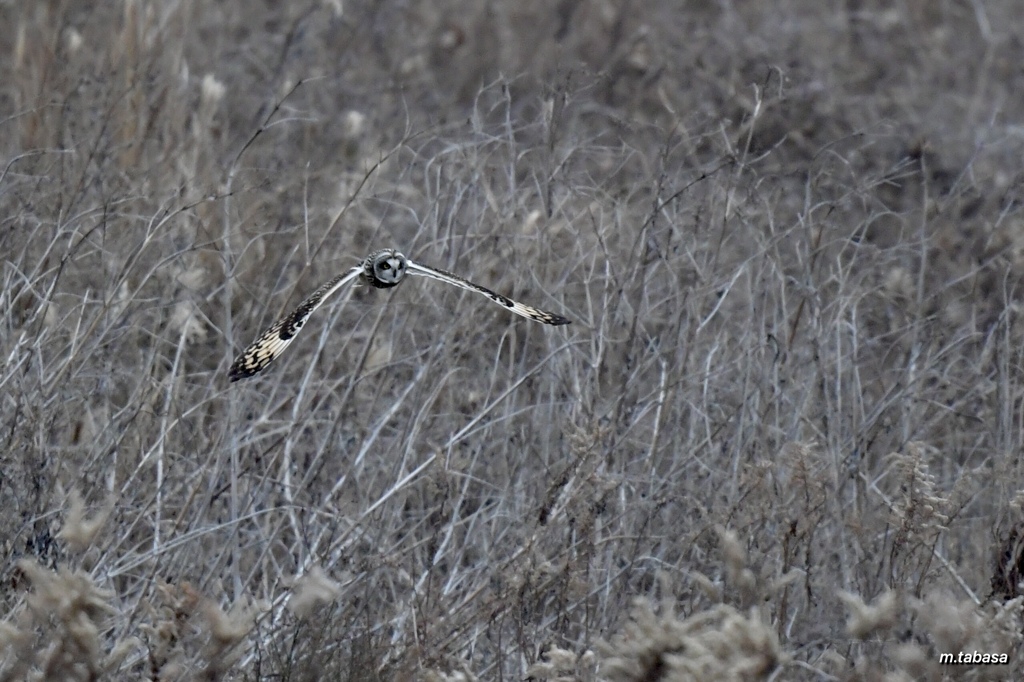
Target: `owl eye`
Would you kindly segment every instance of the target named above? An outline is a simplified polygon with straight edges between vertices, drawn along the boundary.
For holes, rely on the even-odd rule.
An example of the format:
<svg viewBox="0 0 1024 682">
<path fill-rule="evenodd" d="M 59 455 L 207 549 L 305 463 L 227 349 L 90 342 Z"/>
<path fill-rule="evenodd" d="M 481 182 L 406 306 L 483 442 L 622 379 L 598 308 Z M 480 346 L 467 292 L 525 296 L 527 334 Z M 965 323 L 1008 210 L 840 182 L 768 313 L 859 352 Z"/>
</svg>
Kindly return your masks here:
<svg viewBox="0 0 1024 682">
<path fill-rule="evenodd" d="M 383 270 L 387 270 L 391 269 L 391 268 L 390 264 L 386 261 L 381 264 L 381 269 Z"/>
</svg>

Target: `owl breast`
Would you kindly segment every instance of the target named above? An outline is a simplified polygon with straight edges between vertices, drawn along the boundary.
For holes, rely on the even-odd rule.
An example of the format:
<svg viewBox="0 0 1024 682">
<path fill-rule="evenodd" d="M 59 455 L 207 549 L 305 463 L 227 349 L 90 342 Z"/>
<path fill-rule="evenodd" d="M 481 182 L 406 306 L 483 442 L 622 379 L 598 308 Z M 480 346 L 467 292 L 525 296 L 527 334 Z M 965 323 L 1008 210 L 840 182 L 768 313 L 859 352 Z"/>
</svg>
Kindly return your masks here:
<svg viewBox="0 0 1024 682">
<path fill-rule="evenodd" d="M 365 282 L 376 288 L 383 289 L 391 288 L 398 285 L 400 281 L 386 281 L 377 276 L 372 273 L 364 273 L 363 278 Z"/>
</svg>

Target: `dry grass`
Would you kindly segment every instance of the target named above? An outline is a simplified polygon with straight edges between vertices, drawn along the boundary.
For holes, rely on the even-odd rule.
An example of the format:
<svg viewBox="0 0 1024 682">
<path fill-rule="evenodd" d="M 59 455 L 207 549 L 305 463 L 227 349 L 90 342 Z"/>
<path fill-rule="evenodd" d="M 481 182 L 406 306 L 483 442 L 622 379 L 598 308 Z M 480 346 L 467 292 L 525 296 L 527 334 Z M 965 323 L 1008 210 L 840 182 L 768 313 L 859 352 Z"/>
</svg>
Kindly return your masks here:
<svg viewBox="0 0 1024 682">
<path fill-rule="evenodd" d="M 77 3 L 57 1 L 0 5 L 0 250 L 0 509 L 4 509 L 0 680 L 162 679 L 535 680 L 593 681 L 1002 679 L 1021 666 L 1024 554 L 1021 276 L 1024 272 L 1022 22 L 1016 2 L 622 2 L 165 2 Z M 289 305 L 373 249 L 389 246 L 575 320 L 568 328 L 542 328 L 456 289 L 420 279 L 388 292 L 360 289 L 317 314 L 295 346 L 262 377 L 229 385 L 225 372 L 234 354 Z M 1007 652 L 1010 666 L 938 666 L 939 652 Z"/>
</svg>

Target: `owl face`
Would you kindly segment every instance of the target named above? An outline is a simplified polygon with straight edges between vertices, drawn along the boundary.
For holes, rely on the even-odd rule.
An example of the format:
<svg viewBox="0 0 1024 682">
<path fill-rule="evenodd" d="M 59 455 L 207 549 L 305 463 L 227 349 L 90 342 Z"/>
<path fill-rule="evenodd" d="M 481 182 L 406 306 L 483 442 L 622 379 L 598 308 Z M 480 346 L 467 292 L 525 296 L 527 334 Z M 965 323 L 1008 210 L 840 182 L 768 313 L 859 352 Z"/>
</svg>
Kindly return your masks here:
<svg viewBox="0 0 1024 682">
<path fill-rule="evenodd" d="M 407 260 L 404 255 L 394 250 L 389 249 L 372 254 L 367 260 L 365 265 L 366 277 L 370 284 L 378 288 L 390 288 L 399 284 L 407 273 Z"/>
</svg>

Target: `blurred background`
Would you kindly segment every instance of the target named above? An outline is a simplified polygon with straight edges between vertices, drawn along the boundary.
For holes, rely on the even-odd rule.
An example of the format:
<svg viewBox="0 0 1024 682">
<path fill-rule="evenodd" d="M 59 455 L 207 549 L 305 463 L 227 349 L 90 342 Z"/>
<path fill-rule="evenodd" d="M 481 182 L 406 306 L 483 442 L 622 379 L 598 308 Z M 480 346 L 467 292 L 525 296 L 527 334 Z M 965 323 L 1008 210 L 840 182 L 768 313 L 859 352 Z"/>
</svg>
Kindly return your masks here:
<svg viewBox="0 0 1024 682">
<path fill-rule="evenodd" d="M 379 680 L 1002 679 L 1020 664 L 1022 548 L 1021 274 L 1024 270 L 1024 47 L 1020 6 L 1008 0 L 646 1 L 129 2 L 0 2 L 0 546 L 4 547 L 0 679 L 314 679 Z M 358 286 L 321 308 L 282 358 L 255 379 L 228 384 L 228 364 L 262 330 L 321 284 L 384 246 L 574 321 L 554 329 L 519 318 L 475 295 L 423 278 L 386 291 Z M 964 650 L 1005 655 L 1008 666 L 939 666 L 939 654 Z"/>
</svg>

